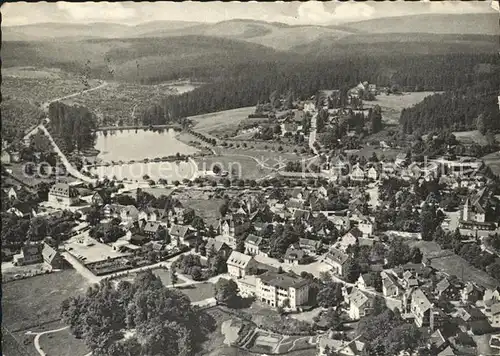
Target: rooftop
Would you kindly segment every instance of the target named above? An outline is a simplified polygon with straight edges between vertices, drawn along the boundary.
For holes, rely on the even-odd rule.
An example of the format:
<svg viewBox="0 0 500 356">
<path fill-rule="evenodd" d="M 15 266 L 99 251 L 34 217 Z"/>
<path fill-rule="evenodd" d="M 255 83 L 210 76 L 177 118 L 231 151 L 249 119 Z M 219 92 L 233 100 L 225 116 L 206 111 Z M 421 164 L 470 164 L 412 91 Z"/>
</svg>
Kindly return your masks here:
<svg viewBox="0 0 500 356">
<path fill-rule="evenodd" d="M 294 288 L 296 289 L 301 288 L 307 285 L 308 281 L 300 277 L 282 273 L 282 274 L 277 273 L 273 272 L 266 272 L 258 277 L 262 282 L 268 285 L 285 289 Z"/>
</svg>

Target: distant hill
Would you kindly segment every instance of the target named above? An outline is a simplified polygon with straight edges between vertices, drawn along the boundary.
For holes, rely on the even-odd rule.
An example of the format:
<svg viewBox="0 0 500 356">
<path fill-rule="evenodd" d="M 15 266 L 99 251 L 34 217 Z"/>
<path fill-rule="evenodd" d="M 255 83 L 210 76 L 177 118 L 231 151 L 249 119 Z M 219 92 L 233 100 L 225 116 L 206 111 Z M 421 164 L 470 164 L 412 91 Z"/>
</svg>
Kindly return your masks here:
<svg viewBox="0 0 500 356">
<path fill-rule="evenodd" d="M 491 13 L 474 13 L 470 14 L 427 14 L 407 16 L 381 18 L 356 22 L 352 22 L 345 24 L 346 27 L 357 30 L 370 33 L 425 33 L 448 34 L 471 34 L 494 35 L 500 35 L 499 20 L 499 14 Z"/>
</svg>

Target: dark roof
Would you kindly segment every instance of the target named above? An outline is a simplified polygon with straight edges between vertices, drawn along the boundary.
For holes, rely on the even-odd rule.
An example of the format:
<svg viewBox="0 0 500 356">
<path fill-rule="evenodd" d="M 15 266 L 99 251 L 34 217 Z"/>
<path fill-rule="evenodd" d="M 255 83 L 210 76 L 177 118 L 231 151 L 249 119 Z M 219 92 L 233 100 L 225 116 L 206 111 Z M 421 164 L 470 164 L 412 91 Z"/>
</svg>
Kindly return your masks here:
<svg viewBox="0 0 500 356">
<path fill-rule="evenodd" d="M 130 241 L 143 242 L 147 240 L 149 240 L 150 239 L 146 236 L 138 234 L 133 234 L 130 239 Z"/>
<path fill-rule="evenodd" d="M 144 231 L 149 232 L 153 232 L 155 233 L 161 226 L 162 225 L 158 222 L 150 221 L 149 223 L 148 221 L 144 227 Z"/>
<path fill-rule="evenodd" d="M 173 224 L 170 230 L 170 234 L 176 236 L 185 237 L 188 231 L 188 227 L 186 226 L 181 225 L 177 225 Z"/>
<path fill-rule="evenodd" d="M 331 248 L 326 255 L 326 259 L 327 258 L 342 265 L 349 259 L 349 256 L 341 251 L 335 248 Z"/>
<path fill-rule="evenodd" d="M 305 220 L 308 220 L 310 215 L 310 212 L 306 210 L 296 209 L 298 210 L 295 210 L 293 217 L 295 219 L 301 218 Z"/>
<path fill-rule="evenodd" d="M 300 238 L 299 240 L 299 244 L 303 246 L 306 246 L 314 248 L 318 248 L 322 245 L 321 241 L 317 240 L 308 239 L 304 238 Z"/>
<path fill-rule="evenodd" d="M 363 236 L 363 233 L 356 227 L 355 227 L 351 229 L 348 233 L 352 234 L 354 237 L 359 238 Z"/>
<path fill-rule="evenodd" d="M 19 202 L 21 203 L 14 204 L 13 207 L 14 208 L 20 211 L 23 215 L 31 214 L 32 210 L 35 210 L 36 212 L 36 207 L 37 207 L 36 203 L 28 202 Z"/>
<path fill-rule="evenodd" d="M 302 249 L 298 249 L 291 246 L 287 250 L 284 257 L 285 259 L 294 260 L 302 260 L 306 255 L 306 254 Z"/>
<path fill-rule="evenodd" d="M 258 246 L 260 245 L 262 241 L 262 237 L 257 236 L 252 234 L 251 234 L 245 239 L 245 243 L 249 243 Z"/>
<path fill-rule="evenodd" d="M 207 242 L 205 247 L 207 251 L 208 251 L 213 248 L 216 252 L 218 252 L 225 246 L 229 248 L 229 247 L 226 243 L 210 238 Z"/>
<path fill-rule="evenodd" d="M 269 271 L 257 277 L 262 280 L 262 282 L 268 285 L 285 289 L 291 288 L 300 288 L 308 284 L 308 281 L 302 278 L 297 276 L 293 276 L 286 274 L 282 273 L 282 274 L 271 272 Z"/>
</svg>

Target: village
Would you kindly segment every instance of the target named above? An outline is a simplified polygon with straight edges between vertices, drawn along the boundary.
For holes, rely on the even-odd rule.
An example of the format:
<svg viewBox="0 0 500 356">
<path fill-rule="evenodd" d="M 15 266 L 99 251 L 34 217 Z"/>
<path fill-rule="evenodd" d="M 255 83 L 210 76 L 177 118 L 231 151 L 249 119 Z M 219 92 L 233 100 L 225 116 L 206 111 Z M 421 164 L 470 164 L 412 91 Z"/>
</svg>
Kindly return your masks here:
<svg viewBox="0 0 500 356">
<path fill-rule="evenodd" d="M 245 179 L 245 170 L 235 177 L 230 170 L 215 166 L 193 180 L 170 182 L 166 180 L 135 182 L 104 178 L 91 183 L 63 175 L 53 185 L 43 183 L 34 190 L 16 181 L 8 171 L 9 164 L 19 162 L 18 152 L 2 151 L 2 219 L 3 223 L 2 268 L 4 283 L 73 268 L 89 283 L 122 279 L 144 270 L 161 271 L 169 288 L 185 286 L 203 287 L 203 296 L 192 302 L 203 309 L 225 304 L 229 309 L 234 299 L 249 300 L 270 313 L 277 312 L 282 320 L 295 320 L 288 330 L 278 331 L 261 322 L 235 316 L 221 325 L 226 345 L 269 354 L 297 350 L 312 351 L 318 355 L 363 355 L 367 340 L 372 345 L 379 342 L 396 354 L 410 354 L 407 350 L 419 350 L 432 355 L 488 355 L 500 352 L 500 183 L 476 156 L 456 155 L 454 137 L 429 137 L 427 143 L 447 147 L 442 154 L 423 155 L 411 149 L 391 156 L 388 151 L 399 145 L 387 139 L 381 140 L 368 158 L 348 152 L 368 146 L 367 142 L 352 143 L 364 125 L 381 131 L 377 110 L 363 109 L 363 100 L 381 94 L 375 84 L 361 83 L 344 94 L 333 90 L 322 98 L 290 103 L 291 97 L 275 98 L 280 103 L 257 104 L 256 116 L 277 112 L 272 106 L 286 108 L 284 116 L 270 126 L 246 128 L 237 134 L 256 135 L 255 139 L 288 139 L 313 155 L 274 168 L 272 175 L 256 180 Z M 322 138 L 329 129 L 344 132 L 333 147 Z M 360 130 L 349 128 L 350 122 L 358 120 L 362 116 Z M 202 204 L 192 205 L 193 193 Z M 384 95 L 398 90 L 383 88 Z"/>
</svg>

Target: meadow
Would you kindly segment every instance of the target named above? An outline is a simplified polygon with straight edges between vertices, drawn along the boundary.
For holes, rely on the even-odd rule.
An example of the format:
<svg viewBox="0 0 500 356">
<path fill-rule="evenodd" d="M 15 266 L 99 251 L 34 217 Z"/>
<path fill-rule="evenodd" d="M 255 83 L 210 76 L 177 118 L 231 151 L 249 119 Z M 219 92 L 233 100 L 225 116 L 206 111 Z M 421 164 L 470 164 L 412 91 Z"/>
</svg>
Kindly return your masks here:
<svg viewBox="0 0 500 356">
<path fill-rule="evenodd" d="M 195 122 L 194 130 L 198 132 L 222 137 L 226 134 L 231 137 L 237 129 L 240 123 L 247 118 L 249 114 L 253 113 L 255 109 L 254 105 L 249 107 L 244 107 L 236 109 L 222 111 L 194 116 L 189 117 L 187 118 Z"/>
</svg>

